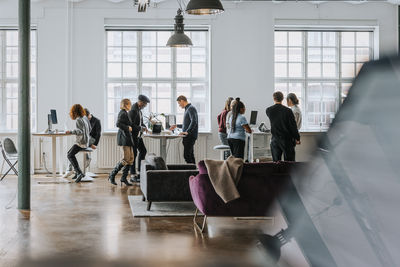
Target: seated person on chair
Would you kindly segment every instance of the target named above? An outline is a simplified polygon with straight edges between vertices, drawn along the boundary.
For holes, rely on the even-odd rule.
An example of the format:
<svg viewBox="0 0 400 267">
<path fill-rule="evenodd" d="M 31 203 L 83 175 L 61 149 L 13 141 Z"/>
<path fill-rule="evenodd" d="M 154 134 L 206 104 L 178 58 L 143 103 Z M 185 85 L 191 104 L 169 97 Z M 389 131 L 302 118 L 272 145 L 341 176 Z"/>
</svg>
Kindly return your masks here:
<svg viewBox="0 0 400 267">
<path fill-rule="evenodd" d="M 91 127 L 90 132 L 90 134 L 89 147 L 93 149 L 94 151 L 97 147 L 101 136 L 101 124 L 99 119 L 93 116 L 87 108 L 85 108 L 86 117 L 88 118 Z M 86 154 L 87 156 L 87 163 L 85 167 L 87 168 L 90 164 L 91 159 L 90 154 Z"/>
<path fill-rule="evenodd" d="M 75 155 L 89 146 L 90 132 L 90 125 L 87 119 L 84 119 L 85 115 L 85 112 L 83 108 L 80 104 L 76 104 L 71 107 L 69 114 L 72 120 L 76 120 L 76 129 L 71 131 L 66 131 L 67 134 L 72 134 L 76 135 L 76 142 L 71 148 L 68 152 L 68 159 L 73 167 L 75 172 L 76 178 L 75 182 L 78 183 L 81 181 L 84 175 L 80 168 L 77 160 Z"/>
</svg>

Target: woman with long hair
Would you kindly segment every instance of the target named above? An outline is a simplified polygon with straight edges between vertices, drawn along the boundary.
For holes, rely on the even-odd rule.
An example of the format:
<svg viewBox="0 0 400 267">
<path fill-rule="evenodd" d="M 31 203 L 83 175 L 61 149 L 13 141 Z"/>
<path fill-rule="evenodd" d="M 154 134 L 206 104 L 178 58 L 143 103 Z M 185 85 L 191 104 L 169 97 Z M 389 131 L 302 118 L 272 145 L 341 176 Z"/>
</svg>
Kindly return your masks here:
<svg viewBox="0 0 400 267">
<path fill-rule="evenodd" d="M 246 132 L 251 133 L 252 131 L 244 115 L 246 109 L 244 103 L 240 101 L 240 98 L 236 98 L 236 101 L 232 109 L 232 115 L 230 119 L 231 130 L 228 135 L 228 143 L 230 147 L 232 155 L 237 158 L 241 158 L 244 159 L 244 152 L 246 136 Z"/>
<path fill-rule="evenodd" d="M 299 101 L 297 97 L 294 93 L 289 93 L 286 98 L 288 107 L 291 108 L 292 111 L 294 115 L 298 131 L 299 130 L 300 130 L 302 123 L 302 114 L 300 108 L 298 107 Z"/>
<path fill-rule="evenodd" d="M 132 131 L 132 123 L 128 115 L 132 105 L 130 99 L 122 99 L 120 105 L 120 110 L 117 121 L 116 126 L 118 127 L 117 142 L 118 146 L 121 146 L 123 153 L 123 158 L 117 164 L 109 175 L 109 180 L 113 185 L 117 185 L 115 181 L 115 177 L 122 168 L 121 187 L 123 183 L 128 186 L 133 185 L 128 182 L 127 177 L 129 173 L 131 165 L 133 164 L 134 159 Z"/>
<path fill-rule="evenodd" d="M 228 112 L 231 110 L 231 103 L 233 99 L 234 98 L 230 97 L 225 101 L 225 106 L 221 113 L 217 116 L 218 126 L 218 133 L 221 144 L 226 145 L 228 145 L 227 135 L 226 120 Z M 225 158 L 229 156 L 228 152 L 226 155 L 225 153 Z"/>
<path fill-rule="evenodd" d="M 88 121 L 85 117 L 85 110 L 80 104 L 76 104 L 71 107 L 69 114 L 71 119 L 76 121 L 76 129 L 71 131 L 66 131 L 67 134 L 72 134 L 76 135 L 75 143 L 68 152 L 67 156 L 70 163 L 74 169 L 75 173 L 75 182 L 78 183 L 81 181 L 84 175 L 79 166 L 78 162 L 75 155 L 89 146 L 90 134 L 90 126 Z"/>
</svg>

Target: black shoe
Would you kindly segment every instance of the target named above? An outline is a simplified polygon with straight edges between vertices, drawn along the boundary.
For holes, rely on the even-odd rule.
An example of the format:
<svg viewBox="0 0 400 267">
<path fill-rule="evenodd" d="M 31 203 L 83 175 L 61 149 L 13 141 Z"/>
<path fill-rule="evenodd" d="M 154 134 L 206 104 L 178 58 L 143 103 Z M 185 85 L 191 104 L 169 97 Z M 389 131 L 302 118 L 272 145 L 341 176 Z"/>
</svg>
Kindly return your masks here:
<svg viewBox="0 0 400 267">
<path fill-rule="evenodd" d="M 74 180 L 77 178 L 78 174 L 79 173 L 75 173 L 75 175 L 71 178 Z"/>
<path fill-rule="evenodd" d="M 123 167 L 122 171 L 123 173 L 121 177 L 121 185 L 122 187 L 122 183 L 123 183 L 128 186 L 132 186 L 133 185 L 129 183 L 127 179 L 128 174 L 130 170 L 130 165 L 127 165 Z"/>
<path fill-rule="evenodd" d="M 135 175 L 131 178 L 130 177 L 130 182 L 135 183 L 140 183 L 140 175 L 137 174 Z"/>
<path fill-rule="evenodd" d="M 82 179 L 82 178 L 86 176 L 82 173 L 80 173 L 79 175 L 78 173 L 77 179 L 76 177 L 75 183 L 79 183 Z"/>
<path fill-rule="evenodd" d="M 116 185 L 118 184 L 115 181 L 115 177 L 120 170 L 122 169 L 123 165 L 120 161 L 111 172 L 108 179 L 109 180 L 111 184 Z"/>
</svg>

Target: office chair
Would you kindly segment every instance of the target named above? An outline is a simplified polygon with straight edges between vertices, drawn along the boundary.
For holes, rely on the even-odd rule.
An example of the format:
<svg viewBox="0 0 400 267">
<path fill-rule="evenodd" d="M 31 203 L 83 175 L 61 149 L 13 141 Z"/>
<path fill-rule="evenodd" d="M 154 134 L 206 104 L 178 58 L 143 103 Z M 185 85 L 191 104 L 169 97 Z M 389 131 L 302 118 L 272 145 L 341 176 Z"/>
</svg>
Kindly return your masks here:
<svg viewBox="0 0 400 267">
<path fill-rule="evenodd" d="M 15 166 L 18 162 L 18 153 L 13 141 L 9 138 L 5 138 L 3 141 L 3 144 L 0 140 L 0 147 L 4 160 L 2 167 L 2 169 L 0 173 L 2 172 L 4 165 L 4 161 L 5 163 L 6 161 L 10 168 L 7 171 L 1 178 L 0 181 L 2 181 L 8 173 L 12 170 L 13 170 L 16 175 L 18 175 L 18 171 L 16 170 Z M 12 161 L 16 161 L 13 164 Z"/>
</svg>

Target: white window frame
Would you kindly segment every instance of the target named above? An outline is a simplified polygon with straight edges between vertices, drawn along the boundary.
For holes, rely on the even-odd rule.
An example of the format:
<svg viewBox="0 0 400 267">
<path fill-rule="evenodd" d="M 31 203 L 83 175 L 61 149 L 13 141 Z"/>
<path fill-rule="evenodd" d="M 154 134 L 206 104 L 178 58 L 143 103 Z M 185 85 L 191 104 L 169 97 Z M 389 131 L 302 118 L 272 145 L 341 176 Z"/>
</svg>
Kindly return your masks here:
<svg viewBox="0 0 400 267">
<path fill-rule="evenodd" d="M 4 58 L 0 58 L 0 65 L 1 63 L 0 72 L 0 88 L 1 92 L 0 99 L 0 132 L 9 133 L 16 133 L 19 129 L 8 129 L 6 124 L 7 108 L 7 96 L 6 83 L 12 83 L 19 84 L 19 78 L 7 78 L 6 73 L 6 62 L 7 64 L 6 56 L 6 38 L 2 38 L 0 45 L 0 54 L 2 54 Z M 35 59 L 35 64 L 36 73 L 34 79 L 31 75 L 31 82 L 30 83 L 34 85 L 35 94 L 36 98 L 32 98 L 32 90 L 30 95 L 31 101 L 31 121 L 34 117 L 35 123 L 31 124 L 31 131 L 35 132 L 37 128 L 37 105 L 38 99 L 37 95 L 38 89 L 38 81 L 37 77 L 38 69 L 37 67 L 38 63 L 38 59 L 37 55 L 38 47 L 37 45 L 38 41 L 38 32 L 35 26 L 31 28 L 31 32 L 35 31 L 35 36 L 36 36 L 34 45 L 36 58 Z M 11 27 L 7 26 L 7 27 L 0 26 L 0 30 L 4 35 L 8 31 L 16 31 L 18 34 L 18 27 L 14 26 Z M 32 52 L 30 52 L 30 63 L 32 67 Z M 35 108 L 36 109 L 32 110 L 32 103 L 35 103 Z M 32 49 L 32 37 L 31 40 L 31 44 L 30 48 Z M 15 63 L 19 64 L 19 60 Z M 19 48 L 17 43 L 18 50 Z M 18 102 L 18 95 L 17 100 Z"/>
<path fill-rule="evenodd" d="M 179 110 L 176 103 L 177 94 L 177 84 L 182 83 L 186 83 L 190 84 L 190 93 L 193 98 L 193 90 L 192 85 L 198 83 L 204 84 L 207 87 L 206 94 L 207 103 L 206 108 L 206 112 L 201 113 L 198 111 L 199 116 L 202 115 L 207 119 L 206 124 L 206 128 L 199 129 L 200 132 L 211 132 L 211 51 L 210 42 L 211 34 L 210 27 L 202 25 L 202 26 L 191 25 L 185 27 L 185 32 L 198 31 L 207 32 L 206 37 L 206 59 L 205 63 L 206 69 L 205 78 L 177 78 L 177 57 L 176 48 L 171 48 L 171 65 L 172 73 L 171 78 L 160 78 L 156 77 L 152 78 L 146 78 L 142 77 L 142 47 L 143 49 L 141 34 L 145 31 L 153 31 L 157 32 L 162 31 L 169 31 L 173 32 L 173 28 L 169 26 L 139 26 L 135 27 L 107 26 L 105 28 L 105 88 L 105 121 L 106 123 L 105 132 L 115 132 L 117 129 L 108 129 L 108 98 L 107 87 L 108 83 L 132 83 L 137 85 L 138 94 L 142 94 L 142 84 L 149 84 L 166 83 L 171 84 L 171 114 L 178 114 L 183 113 L 183 110 Z M 108 78 L 108 64 L 107 53 L 108 43 L 107 32 L 109 31 L 118 31 L 122 32 L 127 31 L 133 31 L 137 32 L 137 62 L 137 73 L 136 78 Z"/>
<path fill-rule="evenodd" d="M 342 96 L 342 84 L 347 83 L 353 83 L 353 78 L 343 78 L 341 74 L 342 66 L 342 46 L 341 41 L 343 32 L 368 32 L 372 33 L 369 46 L 370 50 L 370 59 L 377 59 L 378 56 L 376 44 L 376 39 L 378 36 L 376 27 L 358 27 L 334 28 L 310 27 L 288 26 L 276 26 L 274 32 L 274 33 L 279 31 L 284 32 L 302 32 L 302 41 L 303 71 L 302 69 L 303 76 L 298 78 L 282 77 L 276 77 L 274 74 L 274 84 L 283 83 L 289 84 L 290 83 L 298 83 L 302 84 L 302 112 L 303 118 L 301 131 L 326 131 L 328 127 L 322 127 L 321 122 L 319 129 L 308 127 L 308 115 L 307 106 L 308 102 L 307 87 L 309 83 L 336 83 L 338 90 L 335 100 L 335 104 L 336 108 L 335 113 L 337 112 L 344 98 Z M 338 59 L 336 68 L 337 76 L 334 78 L 327 78 L 323 77 L 313 78 L 308 78 L 308 56 L 307 52 L 308 44 L 308 32 L 333 32 L 337 33 L 336 43 L 337 53 L 337 59 Z M 358 61 L 354 62 L 355 73 L 357 74 L 357 70 L 356 68 Z M 289 43 L 285 47 L 287 50 L 287 57 L 289 54 Z M 279 62 L 275 60 L 275 51 L 274 54 L 274 64 Z M 316 62 L 322 66 L 323 62 Z M 289 63 L 289 58 L 284 62 Z M 289 70 L 287 70 L 287 76 L 289 76 Z M 274 41 L 274 52 L 276 46 Z M 325 47 L 321 43 L 321 48 Z M 287 91 L 291 91 L 289 87 Z M 287 68 L 290 67 L 287 63 Z M 356 50 L 356 44 L 354 48 Z"/>
</svg>

